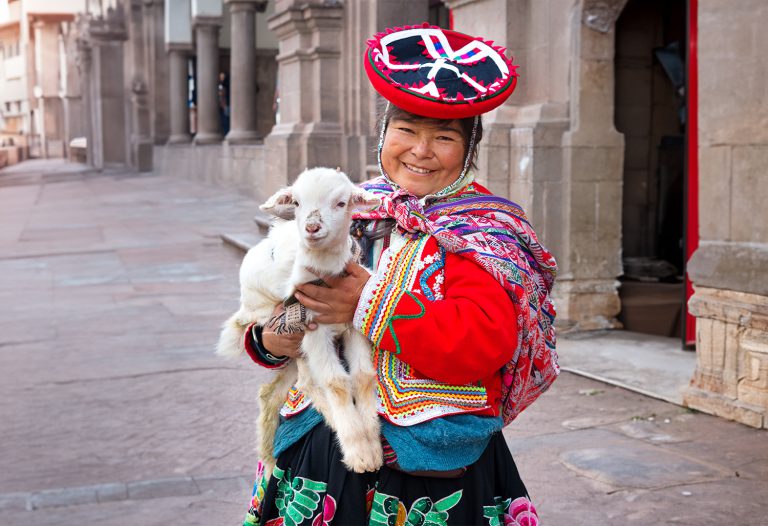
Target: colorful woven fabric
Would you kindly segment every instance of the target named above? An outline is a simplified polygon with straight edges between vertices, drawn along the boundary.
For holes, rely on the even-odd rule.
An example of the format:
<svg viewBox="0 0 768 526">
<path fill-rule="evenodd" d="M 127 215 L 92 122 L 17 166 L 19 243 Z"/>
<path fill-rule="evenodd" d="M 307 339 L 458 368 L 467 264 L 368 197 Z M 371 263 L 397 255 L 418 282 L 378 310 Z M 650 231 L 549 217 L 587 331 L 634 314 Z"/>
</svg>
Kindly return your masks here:
<svg viewBox="0 0 768 526">
<path fill-rule="evenodd" d="M 400 344 L 392 323 L 400 319 L 418 319 L 425 313 L 424 306 L 414 292 L 419 286 L 424 294 L 433 301 L 443 293 L 438 280 L 434 286 L 437 290 L 430 290 L 426 279 L 435 275 L 437 269 L 442 268 L 444 252 L 433 247 L 434 254 L 424 253 L 430 237 L 423 234 L 405 241 L 402 247 L 393 246 L 381 256 L 387 260 L 379 263 L 379 272 L 373 275 L 366 286 L 359 302 L 368 306 L 357 313 L 363 316 L 353 323 L 374 345 L 374 363 L 378 378 L 378 408 L 381 415 L 393 424 L 407 426 L 450 415 L 475 412 L 488 408 L 487 395 L 485 387 L 474 385 L 453 385 L 417 376 L 411 366 L 397 357 L 400 352 Z M 396 315 L 395 310 L 402 297 L 407 295 L 419 307 L 420 312 Z M 395 351 L 391 352 L 378 347 L 386 331 L 390 333 L 395 345 Z"/>
<path fill-rule="evenodd" d="M 286 418 L 289 418 L 301 412 L 311 405 L 311 400 L 302 392 L 294 386 L 289 391 L 284 404 L 280 411 L 280 415 Z"/>
<path fill-rule="evenodd" d="M 502 370 L 502 416 L 506 425 L 549 387 L 559 373 L 555 349 L 554 308 L 550 296 L 556 273 L 556 260 L 539 242 L 522 209 L 510 201 L 493 195 L 473 181 L 451 195 L 432 199 L 425 208 L 417 197 L 393 186 L 384 176 L 362 185 L 366 189 L 383 197 L 383 202 L 378 209 L 355 216 L 364 219 L 395 218 L 399 232 L 415 240 L 430 235 L 446 250 L 475 261 L 502 285 L 519 308 L 518 322 L 518 340 L 512 358 Z M 377 323 L 382 328 L 374 334 L 380 335 L 392 323 L 386 316 L 388 303 L 396 299 L 385 294 L 378 301 L 385 306 L 370 323 Z"/>
</svg>

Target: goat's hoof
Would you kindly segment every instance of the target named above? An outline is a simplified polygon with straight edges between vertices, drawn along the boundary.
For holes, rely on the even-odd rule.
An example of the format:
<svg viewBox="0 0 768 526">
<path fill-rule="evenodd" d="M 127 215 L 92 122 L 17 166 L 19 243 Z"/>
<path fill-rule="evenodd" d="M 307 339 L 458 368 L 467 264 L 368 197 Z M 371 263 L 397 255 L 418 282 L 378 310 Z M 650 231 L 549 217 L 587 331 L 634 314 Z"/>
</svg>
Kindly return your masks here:
<svg viewBox="0 0 768 526">
<path fill-rule="evenodd" d="M 374 472 L 381 468 L 383 461 L 383 453 L 379 440 L 374 443 L 366 443 L 362 448 L 351 448 L 354 450 L 343 453 L 343 462 L 348 469 L 357 473 Z"/>
</svg>

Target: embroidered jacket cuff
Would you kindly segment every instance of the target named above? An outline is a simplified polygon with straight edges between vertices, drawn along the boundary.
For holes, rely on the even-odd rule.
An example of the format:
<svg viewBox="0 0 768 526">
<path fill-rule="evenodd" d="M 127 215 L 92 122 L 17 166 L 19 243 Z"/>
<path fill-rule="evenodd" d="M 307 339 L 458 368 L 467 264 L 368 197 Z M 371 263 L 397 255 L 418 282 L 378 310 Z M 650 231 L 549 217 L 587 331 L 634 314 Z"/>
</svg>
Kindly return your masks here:
<svg viewBox="0 0 768 526">
<path fill-rule="evenodd" d="M 262 328 L 256 324 L 252 324 L 245 332 L 244 341 L 244 347 L 249 357 L 256 363 L 266 368 L 273 369 L 278 369 L 284 367 L 290 358 L 286 357 L 278 358 L 269 353 L 263 345 L 262 338 Z"/>
</svg>

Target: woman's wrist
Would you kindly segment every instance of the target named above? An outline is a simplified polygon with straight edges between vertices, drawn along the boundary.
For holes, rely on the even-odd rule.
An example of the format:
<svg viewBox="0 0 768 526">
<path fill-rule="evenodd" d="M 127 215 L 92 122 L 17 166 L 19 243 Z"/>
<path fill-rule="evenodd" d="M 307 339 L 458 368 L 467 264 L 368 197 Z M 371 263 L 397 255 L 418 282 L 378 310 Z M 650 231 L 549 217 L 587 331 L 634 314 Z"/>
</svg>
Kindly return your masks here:
<svg viewBox="0 0 768 526">
<path fill-rule="evenodd" d="M 252 325 L 252 335 L 255 346 L 262 358 L 269 362 L 276 364 L 281 363 L 289 359 L 289 357 L 278 354 L 280 353 L 270 351 L 267 345 L 265 345 L 264 338 L 263 328 L 257 325 Z M 273 333 L 266 333 L 272 336 Z"/>
</svg>

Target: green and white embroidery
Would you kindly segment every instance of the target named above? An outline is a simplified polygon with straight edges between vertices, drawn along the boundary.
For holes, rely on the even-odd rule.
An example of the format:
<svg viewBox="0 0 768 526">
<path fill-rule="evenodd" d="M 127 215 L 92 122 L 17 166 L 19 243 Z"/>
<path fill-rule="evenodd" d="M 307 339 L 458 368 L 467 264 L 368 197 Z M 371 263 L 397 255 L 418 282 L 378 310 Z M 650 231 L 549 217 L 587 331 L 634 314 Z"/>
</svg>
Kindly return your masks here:
<svg viewBox="0 0 768 526">
<path fill-rule="evenodd" d="M 371 526 L 447 526 L 449 515 L 448 511 L 457 505 L 462 497 L 463 490 L 460 490 L 434 503 L 429 497 L 423 497 L 418 499 L 411 504 L 410 510 L 406 511 L 405 506 L 395 497 L 378 492 L 374 494 L 369 524 Z"/>
<path fill-rule="evenodd" d="M 302 477 L 291 478 L 290 468 L 287 472 L 275 466 L 273 475 L 278 481 L 275 503 L 279 513 L 279 517 L 283 517 L 285 526 L 297 526 L 314 515 L 320 504 L 328 485 L 324 482 L 318 482 Z"/>
</svg>

